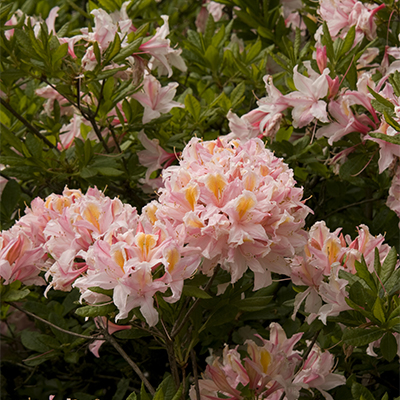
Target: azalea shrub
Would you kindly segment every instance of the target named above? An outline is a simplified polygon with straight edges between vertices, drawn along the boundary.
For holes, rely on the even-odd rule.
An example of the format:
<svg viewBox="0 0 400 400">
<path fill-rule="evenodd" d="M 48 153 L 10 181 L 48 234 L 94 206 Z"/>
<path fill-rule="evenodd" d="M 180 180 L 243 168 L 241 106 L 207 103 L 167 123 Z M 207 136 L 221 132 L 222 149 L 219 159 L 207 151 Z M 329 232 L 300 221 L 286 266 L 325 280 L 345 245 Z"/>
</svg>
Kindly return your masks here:
<svg viewBox="0 0 400 400">
<path fill-rule="evenodd" d="M 0 163 L 1 224 L 0 249 L 1 339 L 1 397 L 7 399 L 215 400 L 267 400 L 323 399 L 386 400 L 399 398 L 400 302 L 400 18 L 397 2 L 338 0 L 303 1 L 251 0 L 188 1 L 124 0 L 54 1 L 4 0 L 0 9 L 1 28 L 0 91 L 1 156 Z"/>
</svg>

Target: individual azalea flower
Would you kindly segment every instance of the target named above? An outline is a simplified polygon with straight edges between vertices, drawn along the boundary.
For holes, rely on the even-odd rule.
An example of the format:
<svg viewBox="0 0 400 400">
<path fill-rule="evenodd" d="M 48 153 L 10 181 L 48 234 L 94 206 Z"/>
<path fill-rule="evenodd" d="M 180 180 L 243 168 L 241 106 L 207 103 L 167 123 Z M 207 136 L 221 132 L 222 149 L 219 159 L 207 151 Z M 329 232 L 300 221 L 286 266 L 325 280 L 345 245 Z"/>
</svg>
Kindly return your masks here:
<svg viewBox="0 0 400 400">
<path fill-rule="evenodd" d="M 395 174 L 392 180 L 391 186 L 389 190 L 389 195 L 386 204 L 389 208 L 395 212 L 400 219 L 400 167 L 397 167 L 396 173 Z M 400 223 L 399 221 L 399 225 L 400 227 Z"/>
<path fill-rule="evenodd" d="M 325 69 L 321 76 L 315 73 L 310 78 L 298 73 L 296 64 L 294 71 L 293 80 L 297 90 L 286 95 L 285 98 L 289 106 L 293 107 L 292 114 L 294 128 L 300 128 L 306 126 L 315 118 L 322 122 L 329 122 L 326 109 L 327 103 L 320 99 L 325 97 L 328 93 L 328 86 L 329 88 L 327 77 L 329 73 L 329 69 Z"/>
<path fill-rule="evenodd" d="M 144 76 L 142 92 L 135 93 L 135 94 L 131 96 L 141 103 L 144 108 L 143 121 L 144 124 L 149 122 L 154 119 L 160 117 L 161 113 L 166 113 L 175 107 L 179 107 L 184 108 L 183 104 L 173 101 L 178 83 L 170 83 L 166 86 L 162 87 L 159 81 L 153 76 L 148 74 Z"/>
</svg>

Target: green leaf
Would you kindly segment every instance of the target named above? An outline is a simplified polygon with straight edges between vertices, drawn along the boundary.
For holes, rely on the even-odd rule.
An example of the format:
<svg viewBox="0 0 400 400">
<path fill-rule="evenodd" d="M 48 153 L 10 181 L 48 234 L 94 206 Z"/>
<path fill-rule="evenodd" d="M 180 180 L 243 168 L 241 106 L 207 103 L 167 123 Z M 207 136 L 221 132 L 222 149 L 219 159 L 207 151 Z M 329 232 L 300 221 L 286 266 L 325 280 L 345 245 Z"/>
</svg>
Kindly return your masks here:
<svg viewBox="0 0 400 400">
<path fill-rule="evenodd" d="M 213 36 L 211 44 L 215 47 L 218 48 L 220 48 L 224 43 L 223 39 L 225 35 L 225 27 L 226 26 L 222 25 L 218 32 Z"/>
<path fill-rule="evenodd" d="M 118 383 L 116 392 L 112 398 L 112 400 L 123 400 L 125 396 L 125 394 L 128 389 L 130 381 L 130 379 L 122 378 Z"/>
<path fill-rule="evenodd" d="M 23 152 L 22 147 L 23 149 L 23 144 L 20 139 L 15 136 L 13 132 L 12 132 L 3 124 L 1 127 L 1 134 L 2 138 L 19 152 Z"/>
<path fill-rule="evenodd" d="M 348 180 L 355 176 L 365 167 L 369 160 L 370 156 L 366 154 L 358 154 L 353 157 L 349 158 L 340 168 L 339 173 L 340 178 L 344 180 Z"/>
<path fill-rule="evenodd" d="M 213 73 L 217 73 L 218 72 L 221 65 L 220 61 L 219 50 L 212 45 L 210 45 L 207 49 L 205 53 L 205 58 L 208 62 L 209 65 L 213 72 Z"/>
<path fill-rule="evenodd" d="M 363 400 L 361 399 L 368 400 L 375 400 L 375 399 L 371 392 L 364 386 L 356 382 L 355 381 L 352 385 L 351 390 L 353 397 L 354 400 Z"/>
<path fill-rule="evenodd" d="M 274 41 L 275 38 L 274 35 L 271 30 L 263 26 L 258 26 L 257 29 L 258 34 L 262 37 L 269 40 Z"/>
<path fill-rule="evenodd" d="M 182 394 L 183 388 L 182 384 L 181 384 L 178 389 L 178 390 L 174 396 L 173 396 L 172 400 L 179 400 L 181 398 Z"/>
<path fill-rule="evenodd" d="M 325 21 L 323 21 L 323 29 L 322 44 L 326 45 L 327 55 L 328 59 L 332 62 L 336 61 L 335 60 L 335 55 L 333 46 L 333 42 L 330 34 L 329 29 Z"/>
<path fill-rule="evenodd" d="M 243 95 L 245 91 L 245 88 L 246 86 L 244 82 L 242 82 L 234 88 L 231 93 L 230 98 L 231 102 L 233 106 L 239 103 L 239 102 Z"/>
<path fill-rule="evenodd" d="M 386 111 L 384 111 L 384 116 L 387 123 L 391 126 L 399 133 L 400 133 L 400 124 Z M 400 135 L 396 135 L 395 138 L 396 136 L 399 142 L 400 140 Z M 387 134 L 386 136 L 388 136 Z"/>
<path fill-rule="evenodd" d="M 213 297 L 206 292 L 198 287 L 189 285 L 184 285 L 182 293 L 186 296 L 191 297 L 206 299 L 210 299 Z"/>
<path fill-rule="evenodd" d="M 118 32 L 115 35 L 114 41 L 109 45 L 104 54 L 104 59 L 105 59 L 103 64 L 106 65 L 118 54 L 121 49 L 121 40 L 119 35 Z"/>
<path fill-rule="evenodd" d="M 370 272 L 369 272 L 364 260 L 363 258 L 361 263 L 356 260 L 355 263 L 355 267 L 357 271 L 357 275 L 366 282 L 368 286 L 372 289 L 373 293 L 377 293 L 377 289 L 373 277 Z"/>
<path fill-rule="evenodd" d="M 20 186 L 16 180 L 10 179 L 5 186 L 2 193 L 1 198 L 1 205 L 4 209 L 7 215 L 11 215 L 14 211 L 17 206 L 19 200 L 21 195 L 21 191 Z"/>
<path fill-rule="evenodd" d="M 249 63 L 258 56 L 259 56 L 262 49 L 262 44 L 261 40 L 257 40 L 252 46 L 246 55 L 246 61 L 244 61 L 248 64 Z"/>
<path fill-rule="evenodd" d="M 142 383 L 140 393 L 140 399 L 143 400 L 151 400 L 150 396 L 148 394 L 145 389 L 143 382 Z"/>
<path fill-rule="evenodd" d="M 164 400 L 164 394 L 162 389 L 163 388 L 159 386 L 157 389 L 156 393 L 154 395 L 153 400 Z"/>
<path fill-rule="evenodd" d="M 374 304 L 373 309 L 372 307 L 373 314 L 380 322 L 384 323 L 386 320 L 384 311 L 382 305 L 382 299 L 379 297 L 377 297 Z"/>
<path fill-rule="evenodd" d="M 39 332 L 35 331 L 24 330 L 21 335 L 21 339 L 22 343 L 27 349 L 36 351 L 40 353 L 46 352 L 50 350 L 52 348 L 46 343 L 46 339 L 51 338 L 52 340 L 56 340 L 47 335 L 43 335 Z"/>
<path fill-rule="evenodd" d="M 201 110 L 201 106 L 199 102 L 193 95 L 189 94 L 187 94 L 184 101 L 185 107 L 192 116 L 197 123 L 199 120 Z"/>
<path fill-rule="evenodd" d="M 275 137 L 275 140 L 276 142 L 287 141 L 289 140 L 292 134 L 293 130 L 293 126 L 290 126 L 286 128 L 285 127 L 281 127 L 278 131 Z"/>
<path fill-rule="evenodd" d="M 388 295 L 391 296 L 395 293 L 400 290 L 400 268 L 396 270 L 395 270 L 387 280 L 385 284 L 385 288 L 387 292 Z"/>
<path fill-rule="evenodd" d="M 400 73 L 399 71 L 395 71 L 393 74 L 389 75 L 389 81 L 393 88 L 396 95 L 396 96 L 400 97 Z"/>
<path fill-rule="evenodd" d="M 364 294 L 364 289 L 360 282 L 356 281 L 351 286 L 349 292 L 349 298 L 358 305 L 364 308 L 366 300 Z"/>
<path fill-rule="evenodd" d="M 96 167 L 95 169 L 102 175 L 104 176 L 115 177 L 122 175 L 124 172 L 115 168 L 109 167 Z"/>
<path fill-rule="evenodd" d="M 340 49 L 337 56 L 338 59 L 347 53 L 352 47 L 354 42 L 355 36 L 355 25 L 354 25 L 350 27 L 349 31 L 348 31 Z"/>
<path fill-rule="evenodd" d="M 121 50 L 118 55 L 115 56 L 113 60 L 116 64 L 118 64 L 124 61 L 125 61 L 126 58 L 130 56 L 139 49 L 140 45 L 142 44 L 143 38 L 140 37 Z"/>
<path fill-rule="evenodd" d="M 206 48 L 207 47 L 212 43 L 212 39 L 214 35 L 215 31 L 215 22 L 213 17 L 211 13 L 210 13 L 207 19 L 206 24 L 204 35 L 204 40 Z"/>
<path fill-rule="evenodd" d="M 111 289 L 107 290 L 99 287 L 89 287 L 88 289 L 93 292 L 96 293 L 98 293 L 106 295 L 112 298 L 113 294 L 113 289 Z"/>
<path fill-rule="evenodd" d="M 381 269 L 380 275 L 379 275 L 383 284 L 384 285 L 390 277 L 395 269 L 395 268 L 397 261 L 397 252 L 395 247 L 392 247 L 389 252 L 382 264 Z"/>
<path fill-rule="evenodd" d="M 393 103 L 392 103 L 388 100 L 377 93 L 372 89 L 368 86 L 367 87 L 369 92 L 374 96 L 376 100 L 388 108 L 393 111 L 395 107 Z"/>
<path fill-rule="evenodd" d="M 134 392 L 133 392 L 125 399 L 128 400 L 137 400 L 137 394 Z"/>
<path fill-rule="evenodd" d="M 231 303 L 241 311 L 251 312 L 260 311 L 262 310 L 270 303 L 273 298 L 273 296 L 262 296 L 258 297 L 252 297 L 238 300 Z"/>
<path fill-rule="evenodd" d="M 393 360 L 397 353 L 397 342 L 395 337 L 394 336 L 391 332 L 387 332 L 382 338 L 381 340 L 380 347 L 382 354 L 385 359 L 390 362 Z"/>
<path fill-rule="evenodd" d="M 26 297 L 30 292 L 30 290 L 26 288 L 25 289 L 19 290 L 11 290 L 7 291 L 4 295 L 1 296 L 1 301 L 4 302 L 14 302 L 19 301 Z"/>
<path fill-rule="evenodd" d="M 25 143 L 30 153 L 34 157 L 40 160 L 42 156 L 42 149 L 43 145 L 41 141 L 40 141 L 30 133 L 26 134 L 26 139 Z"/>
<path fill-rule="evenodd" d="M 116 308 L 114 304 L 105 304 L 107 305 L 91 306 L 86 306 L 76 309 L 75 313 L 80 316 L 85 317 L 89 317 L 106 316 L 112 312 L 116 310 Z"/>
<path fill-rule="evenodd" d="M 373 327 L 368 329 L 364 328 L 346 328 L 343 334 L 342 338 L 345 343 L 352 346 L 363 346 L 380 339 L 384 333 L 379 327 Z"/>
</svg>

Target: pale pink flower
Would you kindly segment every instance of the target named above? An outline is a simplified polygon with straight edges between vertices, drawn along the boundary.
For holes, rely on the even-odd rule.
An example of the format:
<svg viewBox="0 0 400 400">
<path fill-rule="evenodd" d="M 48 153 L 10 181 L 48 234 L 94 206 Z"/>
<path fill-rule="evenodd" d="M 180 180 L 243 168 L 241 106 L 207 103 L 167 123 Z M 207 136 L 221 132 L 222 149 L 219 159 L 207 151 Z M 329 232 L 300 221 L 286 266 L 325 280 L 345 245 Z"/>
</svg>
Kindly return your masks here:
<svg viewBox="0 0 400 400">
<path fill-rule="evenodd" d="M 44 279 L 38 276 L 44 264 L 45 257 L 45 252 L 42 246 L 36 246 L 21 228 L 15 227 L 11 230 L 1 232 L 0 237 L 0 275 L 4 280 L 4 284 L 8 285 L 14 281 L 19 280 L 26 285 L 44 285 Z"/>
<path fill-rule="evenodd" d="M 367 135 L 366 139 L 373 141 L 379 144 L 380 152 L 380 157 L 378 162 L 380 174 L 390 166 L 394 160 L 400 158 L 400 145 L 388 142 L 384 140 L 378 138 L 374 138 Z M 381 124 L 379 128 L 376 132 L 384 134 L 388 136 L 396 137 L 400 137 L 400 133 L 398 132 L 392 127 L 382 118 Z"/>
<path fill-rule="evenodd" d="M 163 26 L 156 29 L 156 34 L 146 42 L 140 45 L 139 50 L 144 53 L 151 55 L 150 65 L 154 69 L 158 67 L 159 69 L 159 74 L 168 73 L 169 78 L 172 74 L 172 70 L 171 65 L 176 67 L 182 71 L 186 71 L 186 66 L 181 56 L 181 49 L 174 49 L 170 47 L 170 40 L 166 38 L 169 34 L 169 26 L 168 21 L 169 17 L 165 15 L 160 16 L 164 21 Z"/>
<path fill-rule="evenodd" d="M 396 173 L 392 179 L 391 187 L 390 187 L 389 191 L 389 195 L 386 204 L 389 208 L 395 212 L 400 219 L 400 167 L 397 167 Z M 400 226 L 400 221 L 399 223 L 399 228 Z"/>
<path fill-rule="evenodd" d="M 150 140 L 144 132 L 143 130 L 138 133 L 138 138 L 140 142 L 145 148 L 145 150 L 140 151 L 137 153 L 140 164 L 147 168 L 145 182 L 149 184 L 150 177 L 153 172 L 163 168 L 162 164 L 166 163 L 166 166 L 175 160 L 176 158 L 175 154 L 166 152 L 159 144 L 158 139 L 154 139 Z"/>
<path fill-rule="evenodd" d="M 327 77 L 329 73 L 328 69 L 324 70 L 322 75 L 314 78 L 305 76 L 297 72 L 297 66 L 295 66 L 293 78 L 295 86 L 299 91 L 292 92 L 285 96 L 288 104 L 292 107 L 293 126 L 296 128 L 300 128 L 306 126 L 315 118 L 322 122 L 329 122 L 326 110 L 326 102 L 320 99 L 328 95 L 328 82 Z"/>
<path fill-rule="evenodd" d="M 159 81 L 153 76 L 148 74 L 144 76 L 142 92 L 135 93 L 135 94 L 131 96 L 141 103 L 144 108 L 143 121 L 144 124 L 149 122 L 154 119 L 160 117 L 161 113 L 166 113 L 175 107 L 179 107 L 184 108 L 183 104 L 173 101 L 178 83 L 170 83 L 166 86 L 162 87 Z"/>
<path fill-rule="evenodd" d="M 61 127 L 60 132 L 59 139 L 60 137 L 60 143 L 59 147 L 64 149 L 68 149 L 73 143 L 75 138 L 83 139 L 81 132 L 81 125 L 83 124 L 88 127 L 91 125 L 79 114 L 74 113 L 74 114 L 69 124 L 65 124 Z M 92 129 L 88 135 L 85 139 L 89 140 L 97 138 L 97 137 Z"/>
</svg>

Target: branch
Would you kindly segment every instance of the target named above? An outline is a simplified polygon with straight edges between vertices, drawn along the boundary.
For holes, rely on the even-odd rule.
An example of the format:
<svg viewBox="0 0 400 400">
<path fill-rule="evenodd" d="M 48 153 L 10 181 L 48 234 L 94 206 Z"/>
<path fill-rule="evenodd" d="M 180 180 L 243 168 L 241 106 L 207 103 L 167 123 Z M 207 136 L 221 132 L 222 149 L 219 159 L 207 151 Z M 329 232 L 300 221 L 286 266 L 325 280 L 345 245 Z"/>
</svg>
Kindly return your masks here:
<svg viewBox="0 0 400 400">
<path fill-rule="evenodd" d="M 27 129 L 33 134 L 38 137 L 51 148 L 52 148 L 59 152 L 59 151 L 56 146 L 52 143 L 43 135 L 32 125 L 23 117 L 16 111 L 14 109 L 10 104 L 5 101 L 0 97 L 0 103 L 15 117 L 26 126 Z"/>
<path fill-rule="evenodd" d="M 155 390 L 145 376 L 138 366 L 128 355 L 113 337 L 108 332 L 106 327 L 102 326 L 102 330 L 103 334 L 107 341 L 109 341 L 118 352 L 125 360 L 131 367 L 136 373 L 145 385 L 149 391 L 152 396 L 154 396 L 155 392 Z M 100 320 L 99 323 L 101 324 Z"/>
<path fill-rule="evenodd" d="M 190 355 L 192 363 L 193 372 L 194 384 L 195 386 L 196 400 L 200 400 L 201 399 L 199 385 L 198 379 L 198 375 L 197 364 L 196 355 L 193 348 L 190 351 Z"/>
<path fill-rule="evenodd" d="M 197 298 L 186 314 L 185 316 L 179 325 L 178 324 L 178 319 L 174 325 L 171 334 L 171 338 L 173 339 L 177 336 L 184 326 L 188 320 L 191 314 L 197 307 L 201 299 Z M 204 290 L 206 293 L 209 290 L 220 268 L 219 265 L 214 269 L 214 272 L 212 276 L 206 286 Z"/>
<path fill-rule="evenodd" d="M 76 333 L 62 328 L 28 311 L 21 308 L 14 303 L 12 302 L 7 302 L 8 304 L 22 312 L 46 324 L 60 331 L 68 334 L 74 336 L 86 339 L 95 340 L 106 340 L 105 338 L 101 337 L 93 336 L 89 336 Z"/>
</svg>

